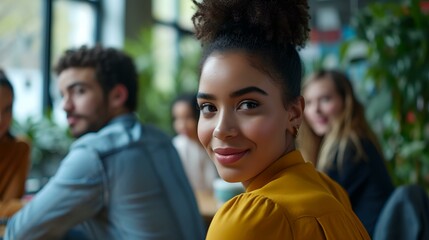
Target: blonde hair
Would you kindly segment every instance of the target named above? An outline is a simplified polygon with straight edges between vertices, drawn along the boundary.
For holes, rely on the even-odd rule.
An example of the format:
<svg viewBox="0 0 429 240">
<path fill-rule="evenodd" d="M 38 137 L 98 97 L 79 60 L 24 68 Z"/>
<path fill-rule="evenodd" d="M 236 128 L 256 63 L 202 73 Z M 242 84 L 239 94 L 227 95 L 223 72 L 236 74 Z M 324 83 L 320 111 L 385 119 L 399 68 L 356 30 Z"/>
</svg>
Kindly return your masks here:
<svg viewBox="0 0 429 240">
<path fill-rule="evenodd" d="M 298 145 L 304 156 L 309 161 L 313 162 L 319 170 L 326 172 L 332 165 L 335 158 L 337 158 L 337 163 L 340 170 L 344 160 L 344 155 L 347 147 L 351 146 L 356 149 L 356 154 L 354 160 L 360 159 L 369 160 L 362 146 L 361 139 L 366 139 L 375 145 L 378 152 L 382 155 L 381 149 L 376 136 L 370 127 L 365 117 L 365 113 L 363 107 L 354 94 L 351 82 L 345 74 L 339 71 L 333 70 L 319 70 L 311 75 L 304 83 L 303 90 L 309 85 L 314 82 L 323 79 L 328 79 L 333 82 L 336 90 L 343 102 L 343 111 L 333 121 L 330 131 L 324 136 L 317 136 L 305 120 L 298 138 Z"/>
</svg>

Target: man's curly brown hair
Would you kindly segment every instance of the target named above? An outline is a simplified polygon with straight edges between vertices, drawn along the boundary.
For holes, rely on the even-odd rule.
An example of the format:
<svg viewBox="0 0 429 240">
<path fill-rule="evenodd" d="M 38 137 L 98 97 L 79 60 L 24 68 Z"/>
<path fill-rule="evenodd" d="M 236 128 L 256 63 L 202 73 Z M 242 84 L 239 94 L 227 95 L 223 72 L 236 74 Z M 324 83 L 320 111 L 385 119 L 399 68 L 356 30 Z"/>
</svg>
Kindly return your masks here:
<svg viewBox="0 0 429 240">
<path fill-rule="evenodd" d="M 65 52 L 58 61 L 55 70 L 58 75 L 63 71 L 69 68 L 89 67 L 95 69 L 96 78 L 102 88 L 105 95 L 106 95 L 118 84 L 124 85 L 128 91 L 128 98 L 124 105 L 131 111 L 135 111 L 137 107 L 137 100 L 138 78 L 135 65 L 131 57 L 120 51 L 113 48 L 104 48 L 98 44 L 97 46 L 90 48 L 86 46 L 83 46 L 77 49 L 70 49 Z"/>
</svg>

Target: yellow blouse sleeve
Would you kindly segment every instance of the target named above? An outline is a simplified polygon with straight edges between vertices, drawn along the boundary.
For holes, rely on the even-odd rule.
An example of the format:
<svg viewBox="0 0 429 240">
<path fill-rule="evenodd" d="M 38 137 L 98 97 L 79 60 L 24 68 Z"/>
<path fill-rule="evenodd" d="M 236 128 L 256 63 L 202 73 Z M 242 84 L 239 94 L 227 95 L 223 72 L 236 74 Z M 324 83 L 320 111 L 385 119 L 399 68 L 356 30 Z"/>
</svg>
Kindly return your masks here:
<svg viewBox="0 0 429 240">
<path fill-rule="evenodd" d="M 365 230 L 359 227 L 354 220 L 343 211 L 336 211 L 325 214 L 318 214 L 318 216 L 314 216 L 310 213 L 306 215 L 292 217 L 291 213 L 274 201 L 269 198 L 259 195 L 250 193 L 246 193 L 238 196 L 225 203 L 223 207 L 217 212 L 209 228 L 206 239 L 211 240 L 250 240 L 273 239 L 295 239 L 299 240 L 314 239 L 325 239 L 329 240 L 340 239 L 369 239 Z M 306 206 L 298 204 L 291 208 L 301 208 Z M 322 209 L 325 206 L 315 206 Z"/>
<path fill-rule="evenodd" d="M 291 226 L 283 212 L 277 204 L 271 200 L 263 196 L 248 194 L 242 194 L 227 202 L 223 206 L 216 214 L 210 226 L 206 239 L 211 240 L 229 240 L 227 239 L 238 240 L 242 239 L 249 240 L 272 239 L 292 239 L 292 233 Z"/>
</svg>

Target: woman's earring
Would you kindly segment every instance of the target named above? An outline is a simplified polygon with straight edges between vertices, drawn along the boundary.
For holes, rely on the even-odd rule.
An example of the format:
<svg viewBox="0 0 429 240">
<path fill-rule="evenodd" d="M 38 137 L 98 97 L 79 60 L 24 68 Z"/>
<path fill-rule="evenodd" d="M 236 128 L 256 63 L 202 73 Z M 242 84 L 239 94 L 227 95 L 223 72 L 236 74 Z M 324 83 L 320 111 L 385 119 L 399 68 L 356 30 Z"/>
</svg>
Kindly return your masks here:
<svg viewBox="0 0 429 240">
<path fill-rule="evenodd" d="M 293 127 L 295 131 L 294 136 L 296 139 L 298 137 L 299 131 L 299 127 L 295 126 Z"/>
</svg>

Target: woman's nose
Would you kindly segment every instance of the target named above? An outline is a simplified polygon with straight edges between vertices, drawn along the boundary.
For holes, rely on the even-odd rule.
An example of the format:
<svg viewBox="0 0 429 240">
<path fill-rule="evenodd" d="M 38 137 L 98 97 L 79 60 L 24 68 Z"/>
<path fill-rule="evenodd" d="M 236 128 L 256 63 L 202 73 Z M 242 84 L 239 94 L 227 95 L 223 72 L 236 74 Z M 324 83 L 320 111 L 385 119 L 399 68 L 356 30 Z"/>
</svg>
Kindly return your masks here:
<svg viewBox="0 0 429 240">
<path fill-rule="evenodd" d="M 311 104 L 307 104 L 305 107 L 305 111 L 309 114 L 321 113 L 320 112 L 320 104 L 316 102 L 312 102 Z"/>
<path fill-rule="evenodd" d="M 224 112 L 222 112 L 219 117 L 218 120 L 217 124 L 214 130 L 213 135 L 215 137 L 222 140 L 225 139 L 237 136 L 238 134 L 238 130 L 237 126 L 236 119 L 233 114 L 228 114 Z"/>
<path fill-rule="evenodd" d="M 314 107 L 315 107 L 314 111 L 315 113 L 319 113 L 320 115 L 321 111 L 321 108 L 320 103 L 316 103 Z"/>
</svg>

